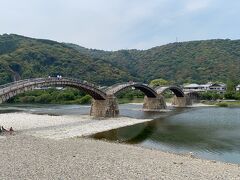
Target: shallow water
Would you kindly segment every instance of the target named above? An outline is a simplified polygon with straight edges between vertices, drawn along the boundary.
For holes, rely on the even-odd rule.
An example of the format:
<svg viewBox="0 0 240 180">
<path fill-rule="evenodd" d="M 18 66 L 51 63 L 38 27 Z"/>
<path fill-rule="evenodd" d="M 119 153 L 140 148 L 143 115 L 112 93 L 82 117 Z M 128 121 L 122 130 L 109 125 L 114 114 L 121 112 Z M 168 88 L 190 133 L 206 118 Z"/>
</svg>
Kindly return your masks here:
<svg viewBox="0 0 240 180">
<path fill-rule="evenodd" d="M 101 139 L 105 139 L 129 143 L 151 148 L 177 153 L 187 153 L 192 152 L 195 156 L 210 159 L 240 164 L 240 108 L 228 108 L 207 107 L 203 108 L 198 108 L 182 109 L 182 111 L 177 111 L 165 117 L 160 117 L 149 123 L 145 123 L 129 127 L 122 128 L 102 133 L 96 134 L 93 138 Z"/>
<path fill-rule="evenodd" d="M 75 116 L 80 115 L 88 115 L 90 111 L 90 105 L 53 105 L 47 104 L 49 105 L 37 104 L 4 104 L 0 105 L 0 113 L 22 112 L 26 112 L 36 114 L 42 114 L 57 115 L 55 116 L 62 115 L 71 115 Z M 165 113 L 151 112 L 145 112 L 141 111 L 143 105 L 139 104 L 122 104 L 120 105 L 119 106 L 120 112 L 120 116 L 124 116 L 129 117 L 143 119 L 153 119 L 159 117 L 163 115 L 167 115 Z"/>
<path fill-rule="evenodd" d="M 120 105 L 120 111 L 121 115 L 140 119 L 149 118 L 156 119 L 148 123 L 144 123 L 96 134 L 92 137 L 99 139 L 105 139 L 113 141 L 117 141 L 134 144 L 140 146 L 178 153 L 187 153 L 192 152 L 195 156 L 210 159 L 240 164 L 240 108 L 226 108 L 212 107 L 190 108 L 186 108 L 176 109 L 170 112 L 164 113 L 155 112 L 153 113 L 149 113 L 141 111 L 141 105 L 130 104 Z M 4 113 L 17 111 L 21 111 L 39 114 L 64 115 L 71 115 L 75 116 L 89 113 L 90 106 L 69 105 L 16 105 L 12 106 L 6 105 L 0 105 L 0 113 Z"/>
</svg>

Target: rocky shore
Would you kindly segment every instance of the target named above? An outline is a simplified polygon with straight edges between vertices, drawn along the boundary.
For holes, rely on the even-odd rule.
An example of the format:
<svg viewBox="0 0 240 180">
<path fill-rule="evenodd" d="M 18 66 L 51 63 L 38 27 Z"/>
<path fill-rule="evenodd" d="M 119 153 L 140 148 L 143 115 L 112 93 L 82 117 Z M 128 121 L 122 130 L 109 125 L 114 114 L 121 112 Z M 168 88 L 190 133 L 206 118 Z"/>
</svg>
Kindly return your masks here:
<svg viewBox="0 0 240 180">
<path fill-rule="evenodd" d="M 229 164 L 213 161 L 197 159 L 190 156 L 177 155 L 128 145 L 112 143 L 81 138 L 73 138 L 61 140 L 54 140 L 23 135 L 16 135 L 14 136 L 8 136 L 4 139 L 0 139 L 0 148 L 1 160 L 0 167 L 1 171 L 0 175 L 0 179 L 88 179 L 174 179 L 212 179 L 235 180 L 240 179 L 240 169 L 239 165 Z"/>
<path fill-rule="evenodd" d="M 12 127 L 19 134 L 25 134 L 43 138 L 56 139 L 56 140 L 61 139 L 87 136 L 92 135 L 96 133 L 110 130 L 118 128 L 132 125 L 145 122 L 151 121 L 153 119 L 137 119 L 125 117 L 112 118 L 104 119 L 99 119 L 93 118 L 87 115 L 75 116 L 56 116 L 42 115 L 23 113 L 7 113 L 5 114 L 0 114 L 0 125 L 6 128 Z"/>
<path fill-rule="evenodd" d="M 147 119 L 136 119 L 121 117 L 117 119 L 99 120 L 93 119 L 88 116 L 81 116 L 81 117 L 37 115 L 24 113 L 9 113 L 7 114 L 0 114 L 0 124 L 7 128 L 11 127 L 15 130 L 13 134 L 7 134 L 0 137 L 0 156 L 1 160 L 0 167 L 0 179 L 96 179 L 179 179 L 221 179 L 225 180 L 230 179 L 240 179 L 240 165 L 234 164 L 229 164 L 220 162 L 198 159 L 191 155 L 178 155 L 144 148 L 136 146 L 100 141 L 79 137 L 106 130 L 143 122 L 151 120 Z"/>
</svg>

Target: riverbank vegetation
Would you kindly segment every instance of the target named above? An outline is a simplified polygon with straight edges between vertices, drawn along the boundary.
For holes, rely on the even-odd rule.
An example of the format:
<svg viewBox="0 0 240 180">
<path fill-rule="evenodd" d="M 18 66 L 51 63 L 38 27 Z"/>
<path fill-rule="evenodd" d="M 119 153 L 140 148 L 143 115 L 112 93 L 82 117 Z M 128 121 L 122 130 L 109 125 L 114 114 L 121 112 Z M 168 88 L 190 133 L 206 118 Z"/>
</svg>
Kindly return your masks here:
<svg viewBox="0 0 240 180">
<path fill-rule="evenodd" d="M 92 99 L 92 97 L 83 92 L 76 89 L 70 88 L 58 89 L 54 88 L 50 88 L 50 89 L 30 91 L 22 94 L 20 94 L 12 98 L 7 102 L 10 103 L 26 103 L 35 104 L 33 103 L 42 104 L 90 104 Z M 130 90 L 125 90 L 117 95 L 118 101 L 120 104 L 129 103 L 139 103 L 143 102 L 144 95 L 141 91 L 135 90 L 136 91 Z"/>
<path fill-rule="evenodd" d="M 54 88 L 50 88 L 52 89 L 40 90 L 36 90 L 27 92 L 16 96 L 12 98 L 7 102 L 12 103 L 28 103 L 35 104 L 33 103 L 42 104 L 89 104 L 91 101 L 91 96 L 88 95 L 78 90 L 70 88 L 62 89 L 63 90 L 58 90 Z"/>
<path fill-rule="evenodd" d="M 202 101 L 204 104 L 217 106 L 222 107 L 240 107 L 240 100 L 235 100 L 231 101 L 227 100 L 220 100 L 216 101 Z"/>
<path fill-rule="evenodd" d="M 203 100 L 222 100 L 226 99 L 235 100 L 240 100 L 240 92 L 227 92 L 222 94 L 215 92 L 209 92 L 211 91 L 208 92 L 200 93 L 200 99 Z"/>
<path fill-rule="evenodd" d="M 215 105 L 221 107 L 240 107 L 240 92 L 233 91 L 229 92 L 228 91 L 225 93 L 221 94 L 214 92 L 208 92 L 200 93 L 200 99 L 201 99 L 203 103 L 211 105 Z"/>
</svg>

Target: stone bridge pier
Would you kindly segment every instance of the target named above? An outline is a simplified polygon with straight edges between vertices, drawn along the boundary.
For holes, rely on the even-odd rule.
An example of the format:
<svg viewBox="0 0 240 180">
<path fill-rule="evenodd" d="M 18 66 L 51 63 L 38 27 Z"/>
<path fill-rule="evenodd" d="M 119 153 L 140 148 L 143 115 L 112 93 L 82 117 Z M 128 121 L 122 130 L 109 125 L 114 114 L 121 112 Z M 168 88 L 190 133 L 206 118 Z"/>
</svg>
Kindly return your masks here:
<svg viewBox="0 0 240 180">
<path fill-rule="evenodd" d="M 117 100 L 115 96 L 113 95 L 107 95 L 107 98 L 104 100 L 99 100 L 93 99 L 92 102 L 91 106 L 90 115 L 96 117 L 115 117 L 119 115 L 119 110 Z"/>
<path fill-rule="evenodd" d="M 180 97 L 174 96 L 173 98 L 172 105 L 175 105 L 177 107 L 182 107 L 191 106 L 192 105 L 192 101 L 190 97 L 187 95 L 183 96 L 185 97 Z"/>
<path fill-rule="evenodd" d="M 161 95 L 156 95 L 158 96 L 154 98 L 145 96 L 144 98 L 143 109 L 145 111 L 155 111 L 163 109 L 166 109 L 167 107 L 163 96 Z"/>
<path fill-rule="evenodd" d="M 107 95 L 107 98 L 104 100 L 99 100 L 93 99 L 92 102 L 90 111 L 90 115 L 96 117 L 115 117 L 119 115 L 119 111 L 117 99 L 114 95 Z M 143 110 L 146 111 L 157 111 L 162 109 L 166 109 L 166 107 L 167 107 L 163 96 L 162 95 L 158 95 L 156 98 L 152 97 L 153 98 L 145 96 L 144 99 Z"/>
</svg>

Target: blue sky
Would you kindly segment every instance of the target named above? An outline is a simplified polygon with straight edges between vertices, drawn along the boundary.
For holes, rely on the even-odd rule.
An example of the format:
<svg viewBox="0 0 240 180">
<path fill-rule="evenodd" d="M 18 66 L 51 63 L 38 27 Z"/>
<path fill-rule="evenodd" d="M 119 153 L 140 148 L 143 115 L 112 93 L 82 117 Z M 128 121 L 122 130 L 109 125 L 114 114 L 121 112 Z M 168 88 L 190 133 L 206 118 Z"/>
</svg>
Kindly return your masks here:
<svg viewBox="0 0 240 180">
<path fill-rule="evenodd" d="M 13 33 L 38 38 L 52 39 L 61 42 L 71 42 L 85 47 L 92 48 L 109 50 L 126 49 L 147 49 L 156 46 L 175 42 L 177 37 L 179 41 L 184 41 L 221 38 L 222 39 L 240 39 L 240 1 L 238 0 L 0 0 L 0 34 L 7 33 Z"/>
</svg>

